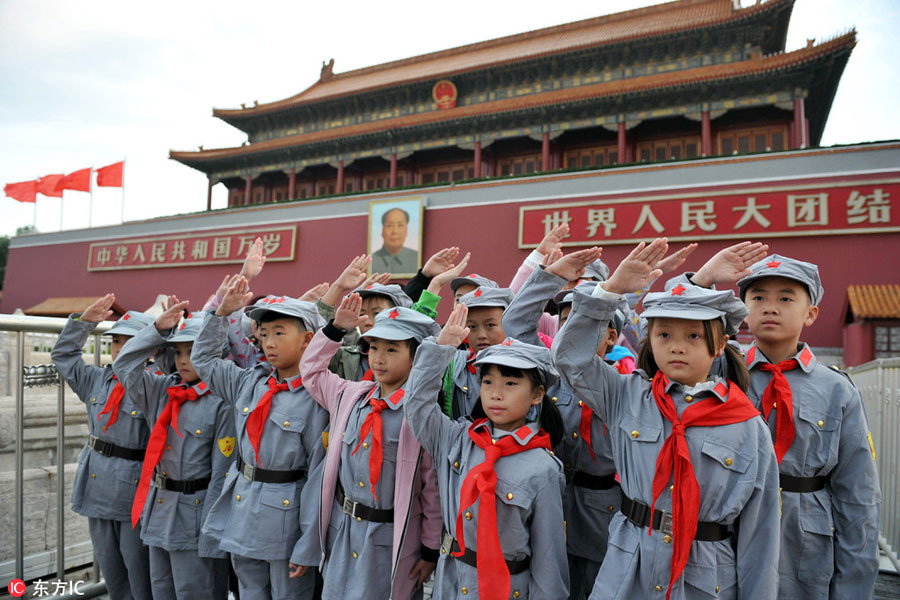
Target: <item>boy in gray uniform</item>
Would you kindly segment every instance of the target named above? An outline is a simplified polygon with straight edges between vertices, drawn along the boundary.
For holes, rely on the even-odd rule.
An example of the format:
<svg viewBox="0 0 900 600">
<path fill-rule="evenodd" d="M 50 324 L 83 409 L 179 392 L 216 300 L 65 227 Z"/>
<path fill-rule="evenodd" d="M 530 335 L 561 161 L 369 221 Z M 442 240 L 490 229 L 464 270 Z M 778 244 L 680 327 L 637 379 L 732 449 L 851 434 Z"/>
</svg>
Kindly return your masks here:
<svg viewBox="0 0 900 600">
<path fill-rule="evenodd" d="M 298 565 L 316 565 L 321 554 L 315 525 L 317 507 L 316 485 L 306 486 L 307 481 L 315 478 L 325 452 L 323 435 L 328 423 L 328 413 L 308 394 L 299 375 L 299 362 L 315 331 L 324 324 L 314 304 L 285 297 L 271 297 L 264 307 L 255 308 L 249 315 L 260 324 L 256 334 L 268 361 L 245 370 L 219 357 L 227 338 L 227 316 L 246 305 L 251 297 L 246 280 L 239 280 L 228 292 L 213 316 L 206 321 L 192 349 L 191 362 L 199 375 L 212 391 L 234 406 L 237 458 L 235 466 L 228 469 L 221 495 L 208 514 L 201 532 L 220 539 L 220 549 L 231 553 L 242 600 L 261 598 L 313 598 L 315 573 L 289 569 L 289 562 Z"/>
<path fill-rule="evenodd" d="M 172 300 L 168 309 L 158 317 L 154 326 L 147 326 L 126 344 L 113 366 L 135 403 L 144 413 L 152 429 L 139 487 L 132 508 L 132 522 L 135 526 L 143 513 L 141 537 L 149 547 L 152 582 L 155 597 L 187 599 L 205 597 L 224 600 L 227 595 L 228 566 L 226 553 L 218 549 L 218 540 L 200 533 L 201 523 L 220 493 L 235 445 L 234 420 L 231 407 L 210 391 L 195 372 L 190 362 L 191 347 L 204 321 L 204 312 L 187 319 L 175 330 L 185 304 Z M 147 358 L 168 343 L 174 346 L 176 373 L 164 376 L 153 374 L 142 368 Z"/>
<path fill-rule="evenodd" d="M 148 552 L 137 531 L 133 531 L 130 522 L 132 500 L 137 486 L 149 431 L 143 412 L 134 403 L 114 374 L 111 365 L 102 368 L 86 365 L 82 356 L 82 348 L 96 325 L 110 316 L 115 296 L 108 293 L 89 307 L 80 315 L 72 314 L 51 353 L 51 358 L 64 379 L 86 405 L 88 412 L 89 439 L 80 456 L 72 493 L 72 510 L 87 517 L 94 551 L 111 597 L 115 599 L 151 599 Z M 106 333 L 113 336 L 111 351 L 114 360 L 126 341 L 152 322 L 152 318 L 139 312 L 129 311 Z"/>
<path fill-rule="evenodd" d="M 808 345 L 799 340 L 804 328 L 813 325 L 824 292 L 816 265 L 774 254 L 755 263 L 738 283 L 741 297 L 749 310 L 748 325 L 756 340 L 745 355 L 751 377 L 748 395 L 762 412 L 771 432 L 779 465 L 782 508 L 779 598 L 872 598 L 878 568 L 878 541 L 880 510 L 880 490 L 869 429 L 860 394 L 847 375 L 818 363 Z M 722 272 L 709 273 L 702 269 L 691 279 L 696 285 L 733 284 L 735 277 Z"/>
</svg>

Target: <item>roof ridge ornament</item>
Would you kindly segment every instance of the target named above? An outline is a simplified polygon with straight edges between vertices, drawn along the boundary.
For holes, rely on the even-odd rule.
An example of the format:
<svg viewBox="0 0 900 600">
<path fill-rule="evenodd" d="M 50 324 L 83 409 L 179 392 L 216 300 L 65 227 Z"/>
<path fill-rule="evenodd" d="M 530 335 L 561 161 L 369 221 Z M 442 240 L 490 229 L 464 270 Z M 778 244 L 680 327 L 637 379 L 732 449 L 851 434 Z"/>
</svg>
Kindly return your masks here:
<svg viewBox="0 0 900 600">
<path fill-rule="evenodd" d="M 319 82 L 326 82 L 331 80 L 335 77 L 333 72 L 334 66 L 334 60 L 332 57 L 327 63 L 323 60 L 320 76 Z"/>
</svg>

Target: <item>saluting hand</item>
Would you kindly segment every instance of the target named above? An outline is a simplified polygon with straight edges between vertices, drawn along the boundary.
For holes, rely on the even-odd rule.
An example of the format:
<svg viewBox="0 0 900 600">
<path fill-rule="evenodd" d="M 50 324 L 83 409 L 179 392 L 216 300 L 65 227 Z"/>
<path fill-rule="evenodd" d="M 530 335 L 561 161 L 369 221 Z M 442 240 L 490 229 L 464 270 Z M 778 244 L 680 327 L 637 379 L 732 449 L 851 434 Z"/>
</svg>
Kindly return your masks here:
<svg viewBox="0 0 900 600">
<path fill-rule="evenodd" d="M 547 271 L 569 281 L 576 280 L 584 275 L 585 268 L 601 256 L 602 249 L 598 247 L 594 247 L 587 249 L 573 252 L 560 258 L 545 268 Z M 559 255 L 552 251 L 547 254 Z"/>
<path fill-rule="evenodd" d="M 662 270 L 657 268 L 657 264 L 667 252 L 668 246 L 666 238 L 658 238 L 649 244 L 642 242 L 635 247 L 632 251 L 619 265 L 607 281 L 600 284 L 604 290 L 613 293 L 623 294 L 632 291 L 642 289 L 650 282 L 662 276 Z"/>
<path fill-rule="evenodd" d="M 328 282 L 323 282 L 312 287 L 299 297 L 299 300 L 313 302 L 318 301 L 327 291 L 330 286 Z"/>
<path fill-rule="evenodd" d="M 451 268 L 459 253 L 459 247 L 449 247 L 440 250 L 431 256 L 422 268 L 423 275 L 427 277 L 432 278 L 446 271 Z"/>
<path fill-rule="evenodd" d="M 179 301 L 177 297 L 173 295 L 169 295 L 163 304 L 164 312 L 157 317 L 155 322 L 157 330 L 161 332 L 171 329 L 177 325 L 181 319 L 184 310 L 188 305 L 190 301 Z"/>
<path fill-rule="evenodd" d="M 720 251 L 707 261 L 690 280 L 698 286 L 707 287 L 714 285 L 731 285 L 751 273 L 749 267 L 766 256 L 768 249 L 768 245 L 758 242 L 745 241 L 726 248 Z"/>
<path fill-rule="evenodd" d="M 547 233 L 538 246 L 536 250 L 543 256 L 550 254 L 554 250 L 561 250 L 563 240 L 570 236 L 570 229 L 568 224 L 563 224 L 553 228 Z"/>
<path fill-rule="evenodd" d="M 244 261 L 240 275 L 244 277 L 249 281 L 260 274 L 266 261 L 266 258 L 263 252 L 263 240 L 258 236 L 253 243 Z"/>
<path fill-rule="evenodd" d="M 456 347 L 460 345 L 464 339 L 466 339 L 471 330 L 465 325 L 467 319 L 468 309 L 466 305 L 462 303 L 458 303 L 454 308 L 436 340 L 438 344 Z"/>
<path fill-rule="evenodd" d="M 214 313 L 219 316 L 227 316 L 247 305 L 252 298 L 253 294 L 249 289 L 249 283 L 246 278 L 240 276 L 236 282 L 229 288 L 222 300 L 222 302 Z"/>
<path fill-rule="evenodd" d="M 98 323 L 107 319 L 113 314 L 111 308 L 115 301 L 115 294 L 109 293 L 98 299 L 86 309 L 83 312 L 79 318 L 82 321 L 94 323 Z"/>
<path fill-rule="evenodd" d="M 441 289 L 460 274 L 468 265 L 471 255 L 470 253 L 466 253 L 462 260 L 455 266 L 451 263 L 447 269 L 440 273 L 434 276 L 428 286 L 427 290 L 435 295 L 439 295 Z"/>
<path fill-rule="evenodd" d="M 361 317 L 360 314 L 362 303 L 362 299 L 358 293 L 353 293 L 342 299 L 340 306 L 336 309 L 333 324 L 336 328 L 343 331 L 347 331 L 357 327 L 357 326 L 365 321 L 365 317 Z"/>
<path fill-rule="evenodd" d="M 670 255 L 663 258 L 657 263 L 657 267 L 665 274 L 669 273 L 680 267 L 686 260 L 688 256 L 694 252 L 699 245 L 696 243 L 692 243 L 687 246 Z"/>
</svg>

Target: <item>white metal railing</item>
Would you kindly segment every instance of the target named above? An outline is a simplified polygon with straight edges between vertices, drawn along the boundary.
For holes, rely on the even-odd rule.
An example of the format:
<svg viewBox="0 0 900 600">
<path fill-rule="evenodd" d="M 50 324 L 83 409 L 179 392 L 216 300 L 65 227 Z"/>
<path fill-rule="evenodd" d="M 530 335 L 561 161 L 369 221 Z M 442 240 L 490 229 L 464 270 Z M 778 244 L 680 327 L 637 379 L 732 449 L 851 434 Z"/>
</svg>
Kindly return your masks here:
<svg viewBox="0 0 900 600">
<path fill-rule="evenodd" d="M 25 580 L 24 519 L 24 394 L 26 387 L 58 384 L 58 395 L 56 429 L 57 435 L 57 503 L 55 564 L 57 569 L 57 577 L 61 580 L 65 578 L 65 508 L 66 504 L 64 459 L 65 455 L 65 434 L 64 427 L 65 405 L 65 382 L 61 381 L 53 365 L 25 365 L 26 333 L 34 351 L 45 352 L 50 350 L 68 320 L 63 318 L 38 317 L 11 315 L 0 315 L 0 331 L 15 333 L 15 361 L 11 361 L 10 373 L 15 392 L 15 425 L 16 429 L 15 452 L 15 577 Z M 108 342 L 99 337 L 112 326 L 113 322 L 104 322 L 97 325 L 87 346 L 92 351 L 94 364 L 99 366 L 101 362 L 101 351 L 110 349 Z M 99 575 L 96 560 L 94 560 L 94 582 L 98 581 Z M 95 590 L 105 592 L 105 584 Z"/>
<path fill-rule="evenodd" d="M 881 534 L 879 545 L 892 563 L 896 571 L 900 574 L 900 562 L 897 554 L 900 549 L 900 358 L 877 359 L 847 370 L 861 394 L 866 411 L 875 453 L 882 494 L 881 523 Z"/>
</svg>

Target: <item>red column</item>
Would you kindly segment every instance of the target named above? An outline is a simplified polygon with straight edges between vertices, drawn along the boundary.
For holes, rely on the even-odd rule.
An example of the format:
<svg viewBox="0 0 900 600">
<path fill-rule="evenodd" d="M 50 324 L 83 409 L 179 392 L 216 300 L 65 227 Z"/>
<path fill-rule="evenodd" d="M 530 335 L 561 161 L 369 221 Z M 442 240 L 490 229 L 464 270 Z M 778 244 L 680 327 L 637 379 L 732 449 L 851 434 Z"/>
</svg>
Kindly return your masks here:
<svg viewBox="0 0 900 600">
<path fill-rule="evenodd" d="M 341 159 L 338 164 L 337 176 L 336 187 L 336 193 L 341 194 L 344 188 L 344 163 Z"/>
<path fill-rule="evenodd" d="M 702 157 L 713 155 L 712 146 L 710 112 L 707 110 L 702 111 L 701 130 L 701 155 Z"/>
<path fill-rule="evenodd" d="M 805 103 L 803 98 L 794 98 L 794 117 L 792 126 L 793 140 L 793 148 L 804 148 L 808 146 L 808 140 L 805 134 Z"/>
<path fill-rule="evenodd" d="M 212 207 L 212 191 L 214 183 L 210 178 L 208 184 L 207 209 L 207 211 L 210 211 Z"/>
<path fill-rule="evenodd" d="M 296 195 L 296 168 L 292 168 L 289 174 L 288 197 L 289 200 L 293 200 Z"/>
<path fill-rule="evenodd" d="M 624 164 L 627 162 L 626 149 L 626 129 L 624 121 L 619 121 L 617 125 L 618 127 L 617 131 L 618 137 L 617 141 L 618 145 L 618 160 L 619 164 Z"/>
<path fill-rule="evenodd" d="M 474 143 L 474 178 L 482 178 L 482 149 L 480 139 Z"/>
<path fill-rule="evenodd" d="M 549 161 L 550 157 L 550 145 L 549 132 L 544 132 L 542 138 L 542 171 L 549 171 L 550 169 Z"/>
<path fill-rule="evenodd" d="M 253 189 L 252 180 L 252 174 L 248 174 L 246 178 L 245 190 L 244 205 L 249 205 L 251 202 L 252 193 Z"/>
<path fill-rule="evenodd" d="M 397 187 L 398 163 L 397 153 L 391 153 L 390 172 L 390 176 L 389 187 L 393 188 Z"/>
</svg>

